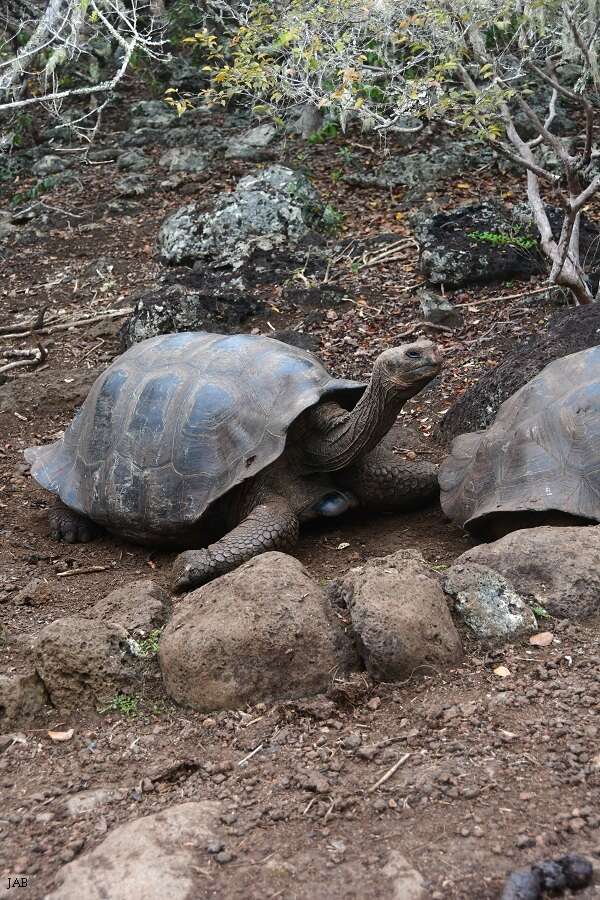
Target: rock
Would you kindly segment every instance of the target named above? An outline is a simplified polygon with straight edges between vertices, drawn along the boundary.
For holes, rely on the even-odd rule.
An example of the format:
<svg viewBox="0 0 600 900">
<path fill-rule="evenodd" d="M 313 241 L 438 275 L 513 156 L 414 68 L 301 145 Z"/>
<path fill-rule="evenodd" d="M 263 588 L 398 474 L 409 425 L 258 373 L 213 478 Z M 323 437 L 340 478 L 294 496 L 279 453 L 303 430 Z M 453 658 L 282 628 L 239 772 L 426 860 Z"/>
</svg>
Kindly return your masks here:
<svg viewBox="0 0 600 900">
<path fill-rule="evenodd" d="M 537 246 L 537 233 L 516 223 L 507 207 L 496 201 L 486 201 L 480 204 L 467 205 L 448 212 L 440 212 L 421 221 L 415 229 L 415 235 L 421 246 L 420 269 L 430 283 L 456 287 L 477 283 L 502 281 L 514 278 L 526 278 L 544 270 L 544 263 Z"/>
<path fill-rule="evenodd" d="M 0 675 L 0 727 L 17 724 L 32 719 L 43 707 L 48 699 L 42 682 L 36 672 L 28 672 L 24 674 L 8 675 Z"/>
<path fill-rule="evenodd" d="M 145 636 L 151 631 L 164 625 L 169 615 L 171 607 L 169 595 L 156 583 L 148 579 L 136 581 L 117 589 L 102 599 L 96 602 L 89 612 L 90 617 L 100 619 L 106 622 L 116 623 L 124 628 L 131 634 Z"/>
<path fill-rule="evenodd" d="M 424 151 L 409 154 L 403 153 L 391 155 L 372 172 L 346 175 L 343 180 L 362 187 L 375 186 L 388 189 L 407 188 L 404 199 L 411 202 L 421 199 L 436 188 L 437 183 L 454 176 L 464 177 L 464 173 L 480 163 L 486 151 L 481 148 L 457 142 L 443 142 Z M 417 141 L 420 132 L 406 135 L 406 142 Z"/>
<path fill-rule="evenodd" d="M 467 564 L 456 563 L 449 570 L 444 581 L 444 591 L 455 598 L 455 611 L 479 639 L 499 641 L 508 640 L 537 630 L 536 619 L 531 609 L 510 583 L 503 577 L 486 566 L 473 563 Z"/>
<path fill-rule="evenodd" d="M 175 109 L 162 100 L 152 100 L 148 101 L 141 101 L 135 104 L 131 108 L 132 119 L 131 122 L 132 128 L 148 127 L 158 129 L 164 129 L 176 126 L 179 118 Z"/>
<path fill-rule="evenodd" d="M 343 602 L 349 609 L 359 651 L 368 672 L 375 679 L 388 682 L 405 679 L 419 670 L 425 672 L 458 663 L 462 655 L 460 639 L 453 623 L 436 573 L 428 568 L 421 554 L 414 550 L 401 550 L 387 556 L 368 560 L 364 565 L 354 568 L 332 585 L 332 598 Z"/>
<path fill-rule="evenodd" d="M 501 900 L 541 900 L 547 893 L 553 895 L 562 895 L 567 888 L 573 891 L 580 890 L 590 885 L 593 879 L 593 868 L 589 860 L 577 854 L 567 854 L 556 859 L 546 860 L 532 866 L 511 873 L 505 884 Z"/>
<path fill-rule="evenodd" d="M 198 150 L 192 146 L 171 148 L 160 157 L 159 164 L 162 168 L 167 168 L 170 173 L 182 172 L 193 174 L 205 171 L 209 164 L 210 160 L 210 155 Z"/>
<path fill-rule="evenodd" d="M 440 439 L 448 442 L 457 435 L 485 429 L 494 420 L 501 404 L 526 383 L 542 371 L 545 366 L 557 358 L 587 349 L 600 343 L 600 304 L 590 304 L 563 311 L 552 318 L 541 334 L 532 337 L 508 353 L 496 368 L 486 371 L 475 385 L 469 389 L 447 412 L 439 428 Z"/>
<path fill-rule="evenodd" d="M 277 698 L 293 698 L 317 693 L 328 688 L 333 668 L 344 670 L 355 660 L 350 642 L 338 626 L 323 591 L 310 577 L 299 561 L 278 551 L 257 556 L 234 571 L 194 591 L 178 605 L 174 617 L 164 631 L 159 650 L 159 658 L 167 692 L 177 702 L 204 711 L 235 708 Z"/>
<path fill-rule="evenodd" d="M 175 332 L 204 330 L 220 333 L 236 330 L 251 316 L 259 311 L 261 305 L 249 294 L 235 289 L 235 284 L 228 288 L 226 279 L 221 279 L 223 288 L 216 279 L 204 278 L 194 272 L 191 281 L 199 286 L 196 290 L 178 284 L 162 285 L 153 290 L 146 292 L 137 300 L 131 317 L 124 323 L 120 334 L 125 347 L 150 337 Z"/>
<path fill-rule="evenodd" d="M 32 607 L 38 607 L 55 602 L 59 599 L 57 595 L 56 587 L 43 578 L 33 579 L 14 596 L 14 604 Z"/>
<path fill-rule="evenodd" d="M 302 332 L 290 328 L 273 331 L 269 336 L 274 339 L 298 348 L 313 352 L 317 351 L 319 347 L 319 340 L 316 336 Z"/>
<path fill-rule="evenodd" d="M 116 146 L 111 148 L 97 148 L 88 151 L 86 158 L 91 162 L 115 162 L 119 155 L 119 150 Z"/>
<path fill-rule="evenodd" d="M 479 545 L 465 552 L 455 561 L 455 565 L 477 564 L 488 567 L 506 578 L 530 604 L 541 607 L 554 616 L 571 619 L 582 619 L 600 612 L 600 526 L 559 527 L 543 526 L 515 531 L 492 543 Z"/>
<path fill-rule="evenodd" d="M 67 798 L 64 805 L 65 810 L 68 815 L 73 817 L 84 815 L 110 803 L 126 799 L 129 791 L 125 788 L 100 788 L 96 789 L 81 791 Z"/>
<path fill-rule="evenodd" d="M 127 631 L 120 625 L 95 621 L 91 626 L 89 618 L 72 616 L 57 619 L 45 626 L 38 634 L 34 644 L 35 667 L 46 688 L 52 704 L 59 709 L 72 710 L 108 702 L 119 692 L 128 692 L 137 681 L 134 658 L 129 652 Z"/>
<path fill-rule="evenodd" d="M 55 174 L 62 172 L 68 167 L 62 157 L 54 155 L 45 155 L 40 158 L 32 167 L 33 174 L 39 177 Z"/>
<path fill-rule="evenodd" d="M 117 165 L 119 169 L 134 172 L 140 172 L 148 168 L 150 161 L 146 155 L 142 151 L 136 150 L 130 150 L 119 155 L 117 159 Z"/>
<path fill-rule="evenodd" d="M 0 210 L 0 240 L 7 238 L 17 231 L 17 227 L 12 223 L 12 213 L 6 211 Z"/>
<path fill-rule="evenodd" d="M 205 895 L 206 885 L 205 875 L 196 871 L 208 857 L 204 857 L 207 845 L 218 838 L 220 806 L 217 802 L 203 801 L 183 803 L 118 826 L 92 851 L 81 856 L 61 868 L 56 876 L 60 886 L 47 895 L 47 900 L 106 900 L 108 882 L 111 900 L 163 900 L 166 890 L 170 900 L 184 900 Z"/>
<path fill-rule="evenodd" d="M 210 261 L 220 267 L 229 266 L 235 271 L 251 258 L 255 250 L 270 252 L 279 247 L 296 244 L 309 236 L 311 228 L 322 225 L 325 210 L 317 193 L 305 176 L 279 165 L 275 165 L 240 180 L 234 192 L 218 195 L 213 212 L 201 213 L 196 203 L 182 207 L 164 221 L 159 232 L 159 251 L 164 262 L 171 264 L 189 263 L 198 260 Z"/>
<path fill-rule="evenodd" d="M 543 886 L 542 877 L 534 868 L 529 868 L 518 870 L 510 874 L 505 883 L 501 897 L 501 900 L 541 900 L 542 896 Z"/>
<path fill-rule="evenodd" d="M 307 139 L 320 130 L 323 123 L 323 114 L 317 107 L 310 103 L 294 106 L 288 111 L 287 118 L 287 130 L 302 137 L 303 139 Z"/>
<path fill-rule="evenodd" d="M 118 194 L 123 197 L 140 197 L 146 195 L 150 186 L 151 181 L 148 176 L 137 174 L 133 174 L 120 179 L 115 183 L 115 187 Z"/>
<path fill-rule="evenodd" d="M 389 900 L 425 900 L 429 895 L 425 882 L 422 876 L 398 850 L 389 851 L 387 862 L 382 869 L 382 874 L 392 882 Z"/>
<path fill-rule="evenodd" d="M 463 320 L 462 316 L 446 298 L 428 291 L 423 290 L 418 295 L 419 302 L 424 320 L 434 324 L 438 324 L 453 328 L 458 328 L 462 326 Z"/>
<path fill-rule="evenodd" d="M 268 149 L 277 135 L 277 127 L 269 122 L 252 128 L 240 135 L 234 136 L 228 141 L 225 152 L 225 158 L 233 158 L 258 161 L 272 158 L 274 152 Z"/>
</svg>

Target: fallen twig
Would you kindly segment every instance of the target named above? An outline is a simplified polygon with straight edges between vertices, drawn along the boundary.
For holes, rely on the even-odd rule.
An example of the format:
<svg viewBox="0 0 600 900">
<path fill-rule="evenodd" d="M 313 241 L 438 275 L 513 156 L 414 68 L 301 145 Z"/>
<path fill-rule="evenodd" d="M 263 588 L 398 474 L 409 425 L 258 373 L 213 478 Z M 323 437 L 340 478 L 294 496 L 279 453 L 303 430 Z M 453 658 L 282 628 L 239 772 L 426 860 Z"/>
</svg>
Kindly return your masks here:
<svg viewBox="0 0 600 900">
<path fill-rule="evenodd" d="M 264 744 L 260 743 L 257 747 L 241 760 L 238 762 L 238 766 L 241 766 L 247 763 L 252 757 L 263 749 Z"/>
<path fill-rule="evenodd" d="M 26 356 L 26 358 L 21 358 L 0 367 L 0 373 L 4 373 L 18 368 L 27 367 L 38 367 L 46 360 L 48 353 L 46 348 L 39 344 L 36 350 L 32 349 L 19 351 L 12 351 L 12 356 Z M 9 350 L 4 358 L 9 358 Z"/>
<path fill-rule="evenodd" d="M 409 752 L 405 754 L 389 769 L 384 774 L 370 789 L 370 792 L 373 792 L 382 785 L 404 764 L 411 754 Z"/>
<path fill-rule="evenodd" d="M 69 577 L 79 575 L 90 574 L 109 570 L 114 568 L 114 565 L 99 565 L 95 566 L 83 567 L 71 569 L 56 573 L 57 577 Z"/>
<path fill-rule="evenodd" d="M 535 295 L 562 288 L 558 285 L 549 285 L 545 287 L 531 290 L 532 289 L 509 295 L 504 295 L 478 300 L 470 301 L 454 304 L 455 308 L 482 305 L 497 302 L 507 301 Z"/>
<path fill-rule="evenodd" d="M 72 328 L 95 323 L 105 320 L 113 319 L 125 316 L 131 314 L 133 310 L 132 306 L 120 309 L 107 311 L 107 312 L 86 318 L 53 324 L 42 328 L 34 329 L 23 332 L 4 334 L 5 337 L 12 339 L 29 337 L 33 334 L 51 334 L 57 331 L 67 330 Z"/>
</svg>

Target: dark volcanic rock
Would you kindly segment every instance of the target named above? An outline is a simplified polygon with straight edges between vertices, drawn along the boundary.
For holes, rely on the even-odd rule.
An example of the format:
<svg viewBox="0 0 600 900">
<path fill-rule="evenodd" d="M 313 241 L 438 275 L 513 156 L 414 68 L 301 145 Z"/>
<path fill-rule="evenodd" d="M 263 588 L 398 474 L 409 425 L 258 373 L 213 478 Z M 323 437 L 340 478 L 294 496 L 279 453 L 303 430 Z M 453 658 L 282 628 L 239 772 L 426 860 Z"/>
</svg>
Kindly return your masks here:
<svg viewBox="0 0 600 900">
<path fill-rule="evenodd" d="M 132 314 L 122 327 L 120 335 L 125 348 L 150 337 L 175 332 L 202 330 L 223 333 L 236 330 L 247 319 L 259 310 L 259 303 L 253 298 L 225 282 L 220 285 L 216 279 L 206 278 L 203 283 L 199 273 L 192 273 L 191 278 L 196 275 L 196 288 L 179 284 L 164 285 L 143 294 L 138 300 Z"/>
<path fill-rule="evenodd" d="M 446 442 L 458 435 L 484 429 L 494 420 L 501 404 L 516 391 L 540 372 L 547 364 L 560 357 L 586 349 L 600 344 L 600 304 L 593 304 L 564 311 L 553 318 L 542 335 L 531 338 L 520 347 L 508 354 L 498 367 L 488 372 L 451 407 L 440 424 L 439 435 Z"/>
</svg>

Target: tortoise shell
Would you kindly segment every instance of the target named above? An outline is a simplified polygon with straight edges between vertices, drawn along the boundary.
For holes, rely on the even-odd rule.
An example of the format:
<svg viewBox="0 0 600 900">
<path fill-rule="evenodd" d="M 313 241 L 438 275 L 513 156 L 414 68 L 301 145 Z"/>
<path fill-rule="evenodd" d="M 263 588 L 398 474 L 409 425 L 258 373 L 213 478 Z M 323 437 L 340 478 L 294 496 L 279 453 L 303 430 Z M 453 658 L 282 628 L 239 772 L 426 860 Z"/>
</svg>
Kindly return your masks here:
<svg viewBox="0 0 600 900">
<path fill-rule="evenodd" d="M 440 469 L 441 505 L 447 516 L 475 533 L 497 514 L 519 512 L 562 513 L 593 521 L 600 521 L 600 346 L 556 359 L 502 404 L 494 423 L 484 432 L 461 435 L 452 442 L 450 454 Z"/>
<path fill-rule="evenodd" d="M 58 495 L 68 507 L 115 531 L 136 537 L 176 537 L 199 520 L 213 502 L 243 480 L 253 477 L 282 454 L 289 426 L 304 410 L 330 395 L 351 409 L 365 389 L 363 384 L 333 378 L 311 353 L 262 336 L 197 333 L 169 334 L 142 341 L 117 358 L 95 382 L 86 400 L 60 440 L 52 444 L 28 449 L 25 454 L 37 483 Z"/>
</svg>

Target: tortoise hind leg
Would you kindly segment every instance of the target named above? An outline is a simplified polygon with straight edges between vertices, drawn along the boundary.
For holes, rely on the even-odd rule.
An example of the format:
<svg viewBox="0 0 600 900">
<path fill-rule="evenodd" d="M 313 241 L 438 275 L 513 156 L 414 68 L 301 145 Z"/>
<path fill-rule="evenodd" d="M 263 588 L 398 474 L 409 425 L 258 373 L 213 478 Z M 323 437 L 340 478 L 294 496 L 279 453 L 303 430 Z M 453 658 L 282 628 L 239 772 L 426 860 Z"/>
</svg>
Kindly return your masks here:
<svg viewBox="0 0 600 900">
<path fill-rule="evenodd" d="M 62 502 L 58 501 L 48 512 L 50 535 L 52 539 L 69 543 L 86 543 L 92 540 L 97 536 L 99 529 L 90 519 L 65 506 Z"/>
<path fill-rule="evenodd" d="M 437 467 L 425 460 L 407 461 L 397 456 L 384 447 L 377 447 L 365 456 L 355 465 L 338 473 L 335 480 L 351 490 L 362 507 L 379 511 L 401 511 L 414 509 L 426 504 L 438 494 Z"/>
<path fill-rule="evenodd" d="M 203 549 L 187 551 L 177 557 L 173 566 L 173 591 L 178 592 L 190 590 L 232 570 L 257 555 L 272 550 L 290 549 L 297 541 L 299 529 L 298 518 L 284 498 L 276 498 L 267 502 L 257 505 L 241 523 L 217 542 Z"/>
</svg>

